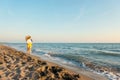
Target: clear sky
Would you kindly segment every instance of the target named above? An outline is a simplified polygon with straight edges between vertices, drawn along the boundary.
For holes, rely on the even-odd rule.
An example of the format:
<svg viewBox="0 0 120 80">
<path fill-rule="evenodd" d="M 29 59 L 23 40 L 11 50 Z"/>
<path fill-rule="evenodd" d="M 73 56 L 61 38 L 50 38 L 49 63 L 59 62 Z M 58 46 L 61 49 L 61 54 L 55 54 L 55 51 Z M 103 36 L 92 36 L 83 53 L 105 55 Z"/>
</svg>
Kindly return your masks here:
<svg viewBox="0 0 120 80">
<path fill-rule="evenodd" d="M 91 43 L 98 42 L 120 42 L 120 0 L 0 0 L 0 42 L 25 42 L 24 36 L 28 35 L 28 34 L 32 36 L 34 42 L 93 42 Z"/>
</svg>

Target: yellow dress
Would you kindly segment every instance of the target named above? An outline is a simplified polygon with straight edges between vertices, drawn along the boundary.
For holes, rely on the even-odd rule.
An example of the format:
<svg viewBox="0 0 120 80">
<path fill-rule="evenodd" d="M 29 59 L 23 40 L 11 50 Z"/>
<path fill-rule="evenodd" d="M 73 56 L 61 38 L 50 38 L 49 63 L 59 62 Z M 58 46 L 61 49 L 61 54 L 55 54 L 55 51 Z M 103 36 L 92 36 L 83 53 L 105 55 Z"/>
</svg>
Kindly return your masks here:
<svg viewBox="0 0 120 80">
<path fill-rule="evenodd" d="M 27 47 L 29 48 L 32 48 L 32 43 L 27 43 Z"/>
<path fill-rule="evenodd" d="M 32 42 L 29 38 L 27 41 L 27 48 L 32 48 Z"/>
</svg>

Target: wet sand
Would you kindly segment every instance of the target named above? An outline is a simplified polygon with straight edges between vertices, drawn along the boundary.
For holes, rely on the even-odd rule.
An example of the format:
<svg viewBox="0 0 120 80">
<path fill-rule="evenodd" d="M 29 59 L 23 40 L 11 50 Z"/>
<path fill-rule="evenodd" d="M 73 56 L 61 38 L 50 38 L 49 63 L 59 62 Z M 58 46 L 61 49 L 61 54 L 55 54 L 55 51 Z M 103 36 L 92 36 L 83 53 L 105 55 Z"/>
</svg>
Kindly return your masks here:
<svg viewBox="0 0 120 80">
<path fill-rule="evenodd" d="M 65 68 L 53 63 L 46 61 L 43 60 L 36 56 L 30 55 L 25 53 L 21 51 L 17 51 L 16 49 L 8 47 L 9 46 L 0 45 L 0 80 L 95 80 L 88 77 L 86 76 L 88 75 L 78 74 L 71 70 Z"/>
</svg>

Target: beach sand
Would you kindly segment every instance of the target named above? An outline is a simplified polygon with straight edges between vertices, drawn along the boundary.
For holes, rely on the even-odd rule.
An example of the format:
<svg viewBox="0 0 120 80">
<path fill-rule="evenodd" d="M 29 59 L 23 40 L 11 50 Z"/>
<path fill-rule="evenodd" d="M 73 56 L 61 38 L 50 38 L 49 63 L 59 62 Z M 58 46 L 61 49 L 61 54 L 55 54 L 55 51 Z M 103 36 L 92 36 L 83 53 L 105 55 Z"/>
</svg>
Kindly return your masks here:
<svg viewBox="0 0 120 80">
<path fill-rule="evenodd" d="M 25 53 L 21 51 L 17 51 L 16 49 L 6 46 L 2 45 L 0 45 L 0 80 L 95 80 L 91 78 L 86 75 L 80 74 L 79 74 L 71 70 L 65 68 L 53 63 L 46 61 L 43 60 L 36 56 L 30 55 Z"/>
</svg>

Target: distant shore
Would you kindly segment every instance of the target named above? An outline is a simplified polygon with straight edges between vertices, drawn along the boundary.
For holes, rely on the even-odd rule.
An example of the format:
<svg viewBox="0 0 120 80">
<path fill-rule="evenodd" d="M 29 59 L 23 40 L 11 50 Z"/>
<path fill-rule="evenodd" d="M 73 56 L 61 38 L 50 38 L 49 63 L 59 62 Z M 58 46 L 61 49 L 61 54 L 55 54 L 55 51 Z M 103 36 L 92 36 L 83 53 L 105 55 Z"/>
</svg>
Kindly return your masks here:
<svg viewBox="0 0 120 80">
<path fill-rule="evenodd" d="M 6 79 L 13 80 L 22 80 L 20 79 L 25 80 L 94 80 L 90 78 L 85 75 L 79 74 L 76 73 L 55 64 L 42 60 L 38 57 L 37 56 L 29 55 L 21 51 L 17 51 L 16 49 L 12 48 L 11 48 L 7 46 L 0 45 L 0 80 L 8 80 Z"/>
</svg>

